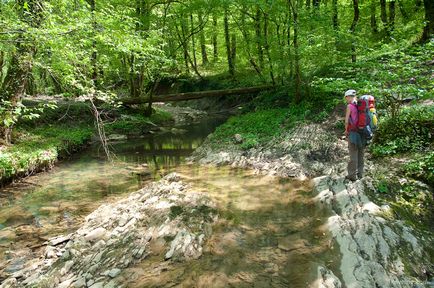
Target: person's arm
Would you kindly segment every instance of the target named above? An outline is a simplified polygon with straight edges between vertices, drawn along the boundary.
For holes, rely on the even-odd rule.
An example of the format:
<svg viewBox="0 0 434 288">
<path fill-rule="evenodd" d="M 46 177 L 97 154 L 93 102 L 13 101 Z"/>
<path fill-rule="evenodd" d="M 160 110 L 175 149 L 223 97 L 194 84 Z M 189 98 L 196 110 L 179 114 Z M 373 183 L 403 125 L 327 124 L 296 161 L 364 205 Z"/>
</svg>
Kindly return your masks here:
<svg viewBox="0 0 434 288">
<path fill-rule="evenodd" d="M 345 120 L 345 135 L 348 135 L 349 131 L 349 119 L 351 111 L 350 112 L 350 107 L 348 104 L 347 106 Z"/>
</svg>

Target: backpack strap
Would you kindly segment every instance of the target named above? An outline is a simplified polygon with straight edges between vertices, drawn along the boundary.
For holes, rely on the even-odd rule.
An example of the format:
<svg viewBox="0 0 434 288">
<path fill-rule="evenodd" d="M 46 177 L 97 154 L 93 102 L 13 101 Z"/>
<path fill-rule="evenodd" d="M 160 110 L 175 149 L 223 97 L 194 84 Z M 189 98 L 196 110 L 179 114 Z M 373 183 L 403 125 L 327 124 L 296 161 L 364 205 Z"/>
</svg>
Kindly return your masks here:
<svg viewBox="0 0 434 288">
<path fill-rule="evenodd" d="M 350 107 L 350 115 L 348 120 L 349 125 L 348 130 L 351 131 L 357 131 L 358 129 L 358 106 L 356 102 L 355 102 L 348 104 L 355 108 L 352 111 Z M 356 111 L 355 114 L 356 119 L 354 121 L 353 116 L 353 111 Z"/>
</svg>

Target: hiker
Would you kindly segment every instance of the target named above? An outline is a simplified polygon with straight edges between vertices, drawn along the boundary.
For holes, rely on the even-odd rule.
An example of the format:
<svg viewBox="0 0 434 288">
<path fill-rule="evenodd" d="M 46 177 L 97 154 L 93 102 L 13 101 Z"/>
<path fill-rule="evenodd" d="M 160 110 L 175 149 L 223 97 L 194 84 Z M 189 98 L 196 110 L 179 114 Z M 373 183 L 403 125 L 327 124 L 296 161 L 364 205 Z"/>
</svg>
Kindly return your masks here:
<svg viewBox="0 0 434 288">
<path fill-rule="evenodd" d="M 364 164 L 364 154 L 365 142 L 362 136 L 358 131 L 358 111 L 356 95 L 356 90 L 347 90 L 345 93 L 345 99 L 348 105 L 347 106 L 345 120 L 345 126 L 346 128 L 345 133 L 346 137 L 347 135 L 350 160 L 347 168 L 348 174 L 345 178 L 351 181 L 356 181 L 358 177 L 360 180 L 363 176 Z"/>
</svg>

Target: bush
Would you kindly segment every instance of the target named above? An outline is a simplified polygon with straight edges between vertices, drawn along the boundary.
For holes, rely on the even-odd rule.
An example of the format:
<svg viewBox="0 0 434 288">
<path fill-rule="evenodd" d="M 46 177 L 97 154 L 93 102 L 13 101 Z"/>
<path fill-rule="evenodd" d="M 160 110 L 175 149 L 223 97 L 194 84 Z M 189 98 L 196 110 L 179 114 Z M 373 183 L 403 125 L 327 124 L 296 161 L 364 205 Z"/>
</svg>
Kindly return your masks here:
<svg viewBox="0 0 434 288">
<path fill-rule="evenodd" d="M 427 150 L 433 144 L 434 118 L 434 106 L 413 106 L 415 107 L 406 108 L 401 110 L 397 117 L 389 117 L 383 118 L 376 133 L 372 150 L 374 156 L 382 156 L 391 155 L 404 152 L 414 152 Z"/>
<path fill-rule="evenodd" d="M 19 131 L 20 136 L 14 145 L 4 150 L 0 154 L 0 183 L 5 182 L 15 177 L 33 172 L 42 168 L 49 167 L 61 156 L 77 149 L 92 137 L 93 129 L 88 126 L 82 125 L 77 127 L 61 126 L 44 126 L 28 131 L 30 132 Z"/>
<path fill-rule="evenodd" d="M 423 181 L 434 187 L 434 152 L 431 152 L 426 155 L 422 155 L 417 157 L 413 160 L 404 166 L 404 171 L 406 175 Z"/>
<path fill-rule="evenodd" d="M 252 112 L 238 116 L 230 117 L 227 122 L 217 128 L 212 137 L 215 140 L 221 143 L 229 143 L 232 141 L 234 134 L 240 134 L 243 138 L 242 149 L 248 149 L 254 147 L 261 143 L 265 143 L 273 137 L 279 134 L 281 130 L 281 125 L 287 117 L 288 109 L 270 109 L 272 110 L 267 110 Z"/>
<path fill-rule="evenodd" d="M 154 113 L 150 117 L 146 117 L 142 114 L 138 113 L 134 113 L 124 114 L 127 116 L 125 118 L 121 118 L 111 123 L 104 124 L 105 132 L 108 134 L 118 133 L 122 134 L 135 135 L 139 135 L 144 133 L 148 131 L 151 126 L 159 124 L 163 122 L 169 121 L 173 119 L 171 114 L 167 112 L 160 109 L 154 109 Z"/>
</svg>

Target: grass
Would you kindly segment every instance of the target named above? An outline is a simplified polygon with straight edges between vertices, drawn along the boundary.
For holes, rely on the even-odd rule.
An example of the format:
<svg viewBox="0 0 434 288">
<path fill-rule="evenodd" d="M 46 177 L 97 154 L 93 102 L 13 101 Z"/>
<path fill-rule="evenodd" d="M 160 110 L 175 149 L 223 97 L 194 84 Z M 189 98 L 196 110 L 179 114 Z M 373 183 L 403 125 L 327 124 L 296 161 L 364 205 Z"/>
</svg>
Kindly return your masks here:
<svg viewBox="0 0 434 288">
<path fill-rule="evenodd" d="M 153 114 L 149 117 L 145 117 L 142 113 L 138 112 L 134 112 L 122 111 L 123 113 L 112 122 L 107 122 L 104 126 L 107 134 L 114 134 L 141 135 L 148 131 L 151 128 L 156 125 L 171 121 L 173 119 L 171 114 L 161 109 L 155 108 Z"/>
<path fill-rule="evenodd" d="M 64 104 L 55 109 L 46 109 L 42 115 L 37 119 L 22 121 L 19 126 L 15 130 L 13 136 L 14 142 L 12 146 L 0 146 L 0 184 L 9 182 L 11 180 L 50 167 L 59 159 L 79 149 L 91 139 L 92 134 L 94 134 L 94 119 L 91 111 L 89 107 L 86 103 L 74 103 L 68 104 Z M 106 126 L 106 133 L 111 134 L 115 133 L 120 134 L 136 135 L 141 134 L 155 125 L 169 121 L 173 118 L 169 113 L 157 108 L 151 117 L 145 117 L 139 112 L 135 111 L 118 109 L 110 112 L 117 119 Z"/>
<path fill-rule="evenodd" d="M 31 173 L 38 170 L 52 166 L 57 159 L 66 155 L 78 149 L 90 139 L 94 129 L 90 126 L 84 125 L 73 127 L 65 125 L 58 126 L 43 126 L 33 129 L 28 130 L 18 129 L 15 133 L 16 141 L 13 146 L 7 147 L 1 150 L 0 155 L 0 183 L 5 183 L 17 177 Z"/>
<path fill-rule="evenodd" d="M 212 141 L 215 145 L 228 145 L 233 142 L 233 137 L 235 134 L 239 134 L 243 137 L 243 142 L 240 147 L 243 149 L 248 149 L 264 144 L 280 133 L 282 125 L 288 113 L 288 109 L 271 109 L 262 111 L 250 112 L 242 115 L 230 117 L 227 122 L 217 128 L 211 137 Z"/>
</svg>

